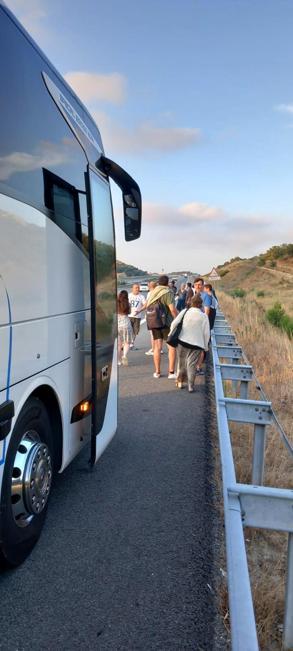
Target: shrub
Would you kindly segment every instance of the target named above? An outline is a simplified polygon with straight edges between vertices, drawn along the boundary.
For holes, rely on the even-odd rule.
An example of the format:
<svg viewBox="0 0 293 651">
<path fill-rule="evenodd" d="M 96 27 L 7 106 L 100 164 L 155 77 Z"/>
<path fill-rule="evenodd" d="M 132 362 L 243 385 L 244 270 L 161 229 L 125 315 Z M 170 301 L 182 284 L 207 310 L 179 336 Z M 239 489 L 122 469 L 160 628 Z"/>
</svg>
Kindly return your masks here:
<svg viewBox="0 0 293 651">
<path fill-rule="evenodd" d="M 281 258 L 287 256 L 285 255 L 292 256 L 293 254 L 293 243 L 288 243 L 290 244 L 283 244 L 278 246 L 274 246 L 269 249 L 264 255 L 265 255 L 266 259 L 276 259 Z"/>
<path fill-rule="evenodd" d="M 289 257 L 293 255 L 293 243 L 283 244 L 279 246 L 274 246 L 270 248 L 267 252 L 259 255 L 258 264 L 259 266 L 263 266 L 265 263 L 269 263 L 271 266 L 275 266 L 270 264 L 271 262 L 275 262 L 275 260 L 289 256 Z"/>
<path fill-rule="evenodd" d="M 289 338 L 293 338 L 293 319 L 288 315 L 287 315 L 279 302 L 276 302 L 273 307 L 266 311 L 266 316 L 267 320 L 273 325 L 285 331 Z"/>
<path fill-rule="evenodd" d="M 242 258 L 238 256 L 237 256 L 235 257 L 234 257 L 230 259 L 230 263 L 232 263 L 237 262 L 242 260 Z"/>
<path fill-rule="evenodd" d="M 258 291 L 256 293 L 257 298 L 258 297 L 263 297 L 265 296 L 265 292 L 262 290 Z"/>
<path fill-rule="evenodd" d="M 280 303 L 276 302 L 273 307 L 268 310 L 267 309 L 266 316 L 267 320 L 273 325 L 279 327 L 281 327 L 281 321 L 284 316 L 285 316 L 285 312 Z"/>
<path fill-rule="evenodd" d="M 241 288 L 236 288 L 231 292 L 231 296 L 234 298 L 242 298 L 246 296 L 246 291 Z"/>
<path fill-rule="evenodd" d="M 225 276 L 228 272 L 229 274 L 229 270 L 227 269 L 222 269 L 224 270 L 220 270 L 219 273 L 219 274 L 221 278 Z"/>
<path fill-rule="evenodd" d="M 285 314 L 283 318 L 281 323 L 281 327 L 286 333 L 291 340 L 293 337 L 293 320 L 289 315 Z"/>
</svg>

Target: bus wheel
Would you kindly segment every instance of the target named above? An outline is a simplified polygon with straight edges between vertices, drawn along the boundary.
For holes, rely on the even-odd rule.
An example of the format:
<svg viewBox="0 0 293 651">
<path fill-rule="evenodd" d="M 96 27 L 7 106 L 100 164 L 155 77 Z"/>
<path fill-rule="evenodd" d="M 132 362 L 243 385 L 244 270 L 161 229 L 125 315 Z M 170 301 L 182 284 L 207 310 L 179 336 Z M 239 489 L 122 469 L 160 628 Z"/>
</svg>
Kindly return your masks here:
<svg viewBox="0 0 293 651">
<path fill-rule="evenodd" d="M 30 398 L 24 406 L 13 429 L 5 463 L 1 495 L 0 554 L 0 562 L 2 566 L 15 566 L 23 562 L 39 538 L 44 523 L 52 481 L 53 467 L 53 441 L 49 418 L 44 404 L 37 398 Z"/>
</svg>

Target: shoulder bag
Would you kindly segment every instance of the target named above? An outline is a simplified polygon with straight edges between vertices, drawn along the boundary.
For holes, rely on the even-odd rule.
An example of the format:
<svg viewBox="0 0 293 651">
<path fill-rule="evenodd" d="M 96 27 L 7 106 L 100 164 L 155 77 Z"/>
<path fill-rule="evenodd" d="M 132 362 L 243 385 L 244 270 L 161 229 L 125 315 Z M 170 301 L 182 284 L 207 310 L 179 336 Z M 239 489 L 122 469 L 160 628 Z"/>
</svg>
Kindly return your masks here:
<svg viewBox="0 0 293 651">
<path fill-rule="evenodd" d="M 182 327 L 185 315 L 189 308 L 187 307 L 182 317 L 182 318 L 172 331 L 170 333 L 166 341 L 169 346 L 177 348 L 176 347 L 178 346 L 178 342 Z"/>
</svg>

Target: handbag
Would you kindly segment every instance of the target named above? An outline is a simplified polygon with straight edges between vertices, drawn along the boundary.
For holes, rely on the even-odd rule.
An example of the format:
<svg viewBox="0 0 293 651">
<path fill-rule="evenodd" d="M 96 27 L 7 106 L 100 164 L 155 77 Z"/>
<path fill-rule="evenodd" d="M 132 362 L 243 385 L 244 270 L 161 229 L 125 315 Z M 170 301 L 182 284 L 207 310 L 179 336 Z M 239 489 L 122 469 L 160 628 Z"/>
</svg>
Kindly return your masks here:
<svg viewBox="0 0 293 651">
<path fill-rule="evenodd" d="M 182 318 L 172 331 L 168 336 L 166 343 L 170 346 L 175 348 L 178 346 L 180 333 L 181 333 L 183 322 L 185 315 L 189 308 L 187 307 L 182 317 Z"/>
</svg>

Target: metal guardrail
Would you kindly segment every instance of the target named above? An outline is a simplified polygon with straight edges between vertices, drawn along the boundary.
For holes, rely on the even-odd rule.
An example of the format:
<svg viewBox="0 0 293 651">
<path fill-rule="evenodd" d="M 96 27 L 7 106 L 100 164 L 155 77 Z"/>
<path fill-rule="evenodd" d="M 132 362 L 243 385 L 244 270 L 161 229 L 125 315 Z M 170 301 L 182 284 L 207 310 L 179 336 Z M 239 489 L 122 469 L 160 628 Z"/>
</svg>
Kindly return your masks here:
<svg viewBox="0 0 293 651">
<path fill-rule="evenodd" d="M 293 454 L 293 449 L 272 408 L 257 380 L 254 373 L 224 316 L 221 312 L 217 312 L 212 338 L 212 344 L 217 414 L 222 470 L 226 542 L 227 569 L 232 651 L 259 651 L 244 537 L 243 527 L 247 526 L 288 532 L 287 570 L 283 633 L 283 650 L 288 651 L 293 648 L 293 490 L 263 487 L 263 481 L 265 454 L 266 426 L 272 424 L 276 426 L 289 453 Z M 248 423 L 254 426 L 253 458 L 252 465 L 252 484 L 239 484 L 236 480 L 229 428 L 229 421 Z M 249 400 L 249 384 L 253 379 L 261 393 L 262 400 Z M 223 381 L 231 380 L 235 393 L 239 391 L 240 398 L 225 397 Z"/>
</svg>

